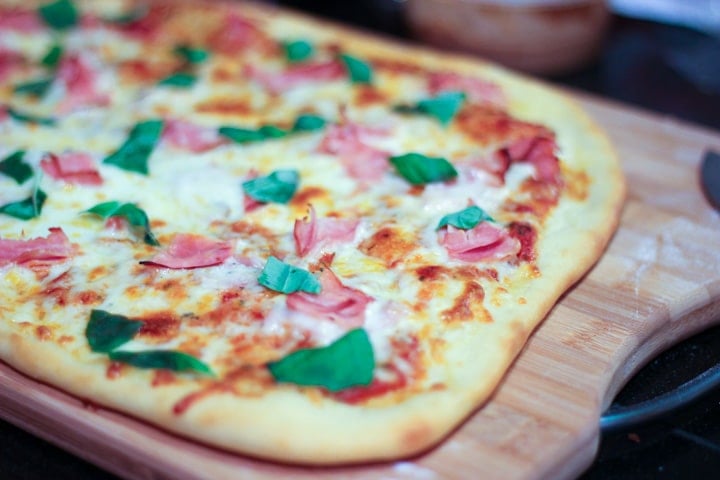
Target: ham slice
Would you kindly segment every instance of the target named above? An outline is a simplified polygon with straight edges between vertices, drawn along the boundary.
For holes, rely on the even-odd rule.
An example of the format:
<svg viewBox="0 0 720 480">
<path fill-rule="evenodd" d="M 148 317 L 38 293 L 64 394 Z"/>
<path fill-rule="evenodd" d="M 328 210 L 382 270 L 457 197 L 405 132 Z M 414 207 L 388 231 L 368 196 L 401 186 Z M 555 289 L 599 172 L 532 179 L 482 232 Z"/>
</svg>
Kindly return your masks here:
<svg viewBox="0 0 720 480">
<path fill-rule="evenodd" d="M 291 66 L 280 72 L 269 72 L 258 69 L 252 65 L 248 65 L 245 69 L 245 74 L 252 79 L 260 83 L 272 93 L 280 93 L 288 89 L 304 84 L 316 82 L 323 82 L 341 79 L 346 77 L 346 69 L 339 61 L 335 60 L 325 62 L 305 63 Z"/>
<path fill-rule="evenodd" d="M 320 152 L 338 156 L 346 170 L 355 180 L 368 181 L 379 180 L 389 167 L 388 158 L 390 154 L 367 143 L 371 137 L 383 135 L 383 131 L 379 129 L 373 129 L 349 122 L 330 126 L 327 131 L 318 148 Z"/>
<path fill-rule="evenodd" d="M 319 280 L 323 290 L 318 294 L 311 294 L 303 292 L 298 292 L 288 295 L 286 302 L 289 309 L 310 315 L 330 319 L 347 328 L 353 328 L 363 325 L 367 305 L 374 299 L 359 290 L 344 285 L 330 269 L 326 267 L 320 275 Z"/>
<path fill-rule="evenodd" d="M 71 184 L 88 185 L 101 185 L 103 181 L 92 157 L 88 153 L 71 151 L 60 154 L 48 154 L 41 160 L 40 165 L 43 171 L 56 180 L 61 180 Z"/>
<path fill-rule="evenodd" d="M 49 228 L 50 234 L 46 237 L 39 237 L 27 240 L 0 239 L 0 267 L 12 263 L 30 267 L 63 261 L 70 257 L 74 254 L 74 248 L 61 228 Z"/>
<path fill-rule="evenodd" d="M 87 58 L 80 55 L 65 55 L 61 61 L 58 69 L 57 78 L 65 86 L 65 96 L 58 106 L 59 113 L 66 113 L 76 108 L 88 106 L 105 106 L 109 104 L 110 100 L 110 96 L 100 90 L 98 84 L 98 72 L 92 68 Z"/>
<path fill-rule="evenodd" d="M 464 92 L 470 102 L 502 106 L 505 104 L 504 94 L 498 85 L 479 78 L 448 72 L 436 72 L 430 74 L 428 80 L 428 88 L 431 94 L 436 95 L 441 92 L 454 91 L 460 91 Z"/>
<path fill-rule="evenodd" d="M 212 149 L 225 142 L 220 136 L 215 129 L 197 125 L 183 120 L 166 120 L 162 135 L 162 139 L 174 147 L 180 149 L 198 153 L 204 152 Z"/>
<path fill-rule="evenodd" d="M 451 257 L 459 260 L 473 262 L 483 260 L 502 260 L 515 255 L 519 252 L 521 246 L 519 241 L 508 234 L 504 229 L 487 222 L 482 222 L 472 229 L 468 230 L 458 229 L 450 225 L 441 229 L 438 233 L 440 244 L 444 246 Z"/>
<path fill-rule="evenodd" d="M 541 136 L 537 136 L 530 138 L 523 138 L 514 142 L 508 147 L 497 152 L 497 155 L 505 156 L 512 162 L 529 162 L 536 168 L 536 179 L 544 182 L 553 183 L 558 183 L 560 180 L 560 170 L 558 158 L 555 154 L 556 146 L 555 142 L 552 138 Z"/>
<path fill-rule="evenodd" d="M 309 208 L 309 216 L 304 219 L 296 219 L 293 232 L 297 254 L 302 257 L 318 246 L 330 244 L 336 242 L 346 242 L 352 240 L 360 220 L 346 219 L 342 219 L 330 217 L 318 219 L 315 211 L 311 204 Z"/>
<path fill-rule="evenodd" d="M 25 61 L 24 57 L 20 53 L 5 49 L 0 46 L 0 81 L 5 79 L 13 70 L 19 66 L 23 65 Z"/>
<path fill-rule="evenodd" d="M 169 7 L 157 5 L 149 8 L 147 12 L 138 19 L 119 25 L 113 25 L 122 33 L 141 40 L 153 40 L 158 36 L 161 26 L 166 22 L 166 18 L 169 13 Z"/>
<path fill-rule="evenodd" d="M 228 242 L 216 241 L 199 235 L 182 233 L 175 235 L 169 247 L 164 251 L 159 253 L 149 260 L 140 263 L 164 267 L 172 269 L 186 269 L 213 266 L 223 263 L 232 254 L 232 247 Z"/>
<path fill-rule="evenodd" d="M 225 17 L 225 23 L 212 34 L 208 43 L 214 50 L 227 55 L 236 55 L 243 50 L 265 42 L 265 34 L 251 21 L 235 12 L 230 12 Z"/>
<path fill-rule="evenodd" d="M 24 10 L 4 9 L 0 8 L 0 32 L 5 31 L 12 31 L 22 33 L 27 33 L 36 32 L 44 28 L 44 26 L 37 14 L 33 11 Z"/>
</svg>

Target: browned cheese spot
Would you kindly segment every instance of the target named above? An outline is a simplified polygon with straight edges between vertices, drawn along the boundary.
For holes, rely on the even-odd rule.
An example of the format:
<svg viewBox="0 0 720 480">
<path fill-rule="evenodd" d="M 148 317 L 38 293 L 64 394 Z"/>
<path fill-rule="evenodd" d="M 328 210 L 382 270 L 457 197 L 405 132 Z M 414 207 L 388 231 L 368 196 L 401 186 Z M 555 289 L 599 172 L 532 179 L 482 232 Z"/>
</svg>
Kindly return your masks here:
<svg viewBox="0 0 720 480">
<path fill-rule="evenodd" d="M 441 318 L 446 323 L 452 323 L 473 320 L 485 322 L 491 322 L 492 318 L 490 314 L 484 306 L 485 292 L 481 285 L 475 282 L 471 281 L 466 283 L 463 291 L 455 300 L 453 306 L 448 309 L 441 312 Z"/>
<path fill-rule="evenodd" d="M 167 311 L 160 311 L 147 314 L 140 318 L 144 323 L 137 334 L 145 341 L 152 343 L 164 343 L 177 336 L 179 332 L 180 324 L 180 320 L 173 312 Z"/>
<path fill-rule="evenodd" d="M 39 340 L 43 341 L 47 341 L 52 339 L 52 331 L 49 327 L 42 325 L 35 328 L 35 334 L 38 339 Z"/>
<path fill-rule="evenodd" d="M 392 227 L 383 227 L 370 237 L 362 242 L 359 246 L 360 251 L 369 256 L 377 258 L 381 260 L 389 267 L 394 267 L 411 253 L 416 247 L 417 242 L 410 235 Z"/>
</svg>

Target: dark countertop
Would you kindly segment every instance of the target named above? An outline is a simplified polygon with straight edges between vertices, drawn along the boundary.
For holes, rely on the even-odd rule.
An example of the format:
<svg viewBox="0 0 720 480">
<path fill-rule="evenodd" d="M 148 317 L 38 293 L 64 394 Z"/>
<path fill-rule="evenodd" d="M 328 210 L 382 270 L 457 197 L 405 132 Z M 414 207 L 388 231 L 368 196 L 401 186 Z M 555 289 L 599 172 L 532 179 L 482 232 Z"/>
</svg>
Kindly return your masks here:
<svg viewBox="0 0 720 480">
<path fill-rule="evenodd" d="M 553 82 L 587 91 L 646 109 L 720 130 L 720 40 L 688 29 L 615 17 L 601 55 L 592 64 L 574 73 L 548 79 Z M 603 435 L 597 459 L 581 480 L 610 479 L 685 479 L 690 474 L 706 479 L 720 471 L 720 389 L 715 389 L 697 401 L 659 419 L 631 428 Z M 0 479 L 77 479 L 111 480 L 115 477 L 5 422 L 0 420 Z M 720 326 L 709 330 L 679 344 L 647 365 L 618 395 L 614 404 L 625 405 L 648 399 L 671 389 L 720 361 Z M 280 3 L 404 37 L 404 30 L 397 12 L 378 2 L 333 2 L 317 0 L 289 0 Z"/>
</svg>

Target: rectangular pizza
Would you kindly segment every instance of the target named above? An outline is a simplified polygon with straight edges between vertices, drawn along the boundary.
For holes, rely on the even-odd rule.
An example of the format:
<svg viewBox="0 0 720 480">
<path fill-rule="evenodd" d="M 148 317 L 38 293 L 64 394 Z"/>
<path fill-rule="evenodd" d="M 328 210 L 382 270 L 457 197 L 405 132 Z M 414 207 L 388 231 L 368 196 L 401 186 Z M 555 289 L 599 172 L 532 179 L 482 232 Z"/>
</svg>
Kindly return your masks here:
<svg viewBox="0 0 720 480">
<path fill-rule="evenodd" d="M 486 62 L 398 44 L 264 4 L 194 0 L 0 1 L 0 6 L 0 358 L 21 372 L 70 393 L 194 440 L 246 455 L 290 463 L 332 465 L 404 458 L 436 445 L 490 397 L 525 342 L 559 297 L 599 259 L 617 224 L 625 187 L 619 163 L 604 133 L 564 94 Z"/>
</svg>

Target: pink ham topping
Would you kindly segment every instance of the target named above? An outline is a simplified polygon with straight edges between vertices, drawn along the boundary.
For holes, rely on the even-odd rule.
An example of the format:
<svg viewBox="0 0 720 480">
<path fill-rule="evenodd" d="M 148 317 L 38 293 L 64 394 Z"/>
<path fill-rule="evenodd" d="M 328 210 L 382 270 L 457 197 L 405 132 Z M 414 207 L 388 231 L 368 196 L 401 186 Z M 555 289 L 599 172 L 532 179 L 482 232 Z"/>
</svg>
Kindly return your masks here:
<svg viewBox="0 0 720 480">
<path fill-rule="evenodd" d="M 260 70 L 249 64 L 245 69 L 245 74 L 249 77 L 261 84 L 270 91 L 274 93 L 279 93 L 290 88 L 307 83 L 331 81 L 341 79 L 346 77 L 346 69 L 339 61 L 335 60 L 325 62 L 305 63 L 291 66 L 280 72 L 271 72 Z"/>
<path fill-rule="evenodd" d="M 487 222 L 483 222 L 469 230 L 458 229 L 449 225 L 438 232 L 440 244 L 444 246 L 452 258 L 471 262 L 483 260 L 501 260 L 516 255 L 519 251 L 521 246 L 519 241 L 508 234 L 504 229 Z"/>
<path fill-rule="evenodd" d="M 64 181 L 71 184 L 88 185 L 101 185 L 103 181 L 98 171 L 93 159 L 88 153 L 80 152 L 66 152 L 61 154 L 47 154 L 41 161 L 40 166 L 44 172 L 54 179 Z"/>
<path fill-rule="evenodd" d="M 318 148 L 320 152 L 338 156 L 346 170 L 353 178 L 363 181 L 379 180 L 389 167 L 388 158 L 390 154 L 367 143 L 372 137 L 385 135 L 385 131 L 371 128 L 348 122 L 338 125 L 332 125 L 328 129 Z"/>
<path fill-rule="evenodd" d="M 19 66 L 23 65 L 25 62 L 24 57 L 19 53 L 9 50 L 4 49 L 0 46 L 0 80 L 5 79 L 13 70 Z"/>
<path fill-rule="evenodd" d="M 90 106 L 105 106 L 109 104 L 110 100 L 109 95 L 100 91 L 98 84 L 98 72 L 92 68 L 87 59 L 79 55 L 68 55 L 63 57 L 60 63 L 57 74 L 58 80 L 64 84 L 65 90 L 65 96 L 58 107 L 59 113 L 65 113 L 79 107 Z"/>
<path fill-rule="evenodd" d="M 299 256 L 304 256 L 317 246 L 329 244 L 336 242 L 346 242 L 352 240 L 360 220 L 347 219 L 343 219 L 328 217 L 318 219 L 314 208 L 310 205 L 309 212 L 309 216 L 304 219 L 296 219 L 294 226 L 293 234 L 295 241 L 296 251 Z"/>
<path fill-rule="evenodd" d="M 173 269 L 186 269 L 213 266 L 223 263 L 232 254 L 232 248 L 230 244 L 226 242 L 213 240 L 199 235 L 191 234 L 176 234 L 169 247 L 164 251 L 159 253 L 149 260 L 141 263 L 165 267 Z"/>
<path fill-rule="evenodd" d="M 529 162 L 536 168 L 536 179 L 544 182 L 557 183 L 560 181 L 560 171 L 558 159 L 555 153 L 556 148 L 555 141 L 551 138 L 540 136 L 521 139 L 515 142 L 505 149 L 500 150 L 497 154 L 502 156 L 506 156 L 511 162 Z"/>
<path fill-rule="evenodd" d="M 0 8 L 0 32 L 4 31 L 13 31 L 21 33 L 27 33 L 36 32 L 44 28 L 44 25 L 34 11 L 25 11 L 10 9 L 4 9 Z"/>
<path fill-rule="evenodd" d="M 176 148 L 190 151 L 196 153 L 204 152 L 212 149 L 225 142 L 220 136 L 215 129 L 197 125 L 190 122 L 179 120 L 166 120 L 162 134 L 162 138 L 171 145 Z"/>
<path fill-rule="evenodd" d="M 264 36 L 263 32 L 251 21 L 234 12 L 226 15 L 224 25 L 212 34 L 209 43 L 215 51 L 229 55 L 235 55 L 239 52 L 260 42 Z"/>
<path fill-rule="evenodd" d="M 453 91 L 461 91 L 465 93 L 469 101 L 473 103 L 480 103 L 500 106 L 504 105 L 505 101 L 503 93 L 499 86 L 495 84 L 479 78 L 452 73 L 437 72 L 430 74 L 428 81 L 428 87 L 431 94 L 436 95 L 442 92 Z"/>
<path fill-rule="evenodd" d="M 303 292 L 298 292 L 288 295 L 286 302 L 289 309 L 315 316 L 330 319 L 348 328 L 361 326 L 364 322 L 365 310 L 368 304 L 374 299 L 359 290 L 344 285 L 330 269 L 326 268 L 320 275 L 319 279 L 322 289 L 319 294 L 311 294 Z"/>
<path fill-rule="evenodd" d="M 0 267 L 12 263 L 28 266 L 34 266 L 40 264 L 46 264 L 63 261 L 74 254 L 74 248 L 61 228 L 49 228 L 50 234 L 46 237 L 39 237 L 27 240 L 0 239 Z"/>
<path fill-rule="evenodd" d="M 120 25 L 112 25 L 123 33 L 129 36 L 144 40 L 151 40 L 155 39 L 160 31 L 161 27 L 165 22 L 169 12 L 168 8 L 163 6 L 151 6 L 144 15 L 137 19 Z"/>
</svg>

